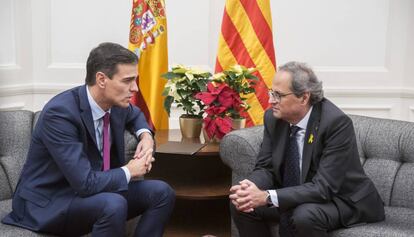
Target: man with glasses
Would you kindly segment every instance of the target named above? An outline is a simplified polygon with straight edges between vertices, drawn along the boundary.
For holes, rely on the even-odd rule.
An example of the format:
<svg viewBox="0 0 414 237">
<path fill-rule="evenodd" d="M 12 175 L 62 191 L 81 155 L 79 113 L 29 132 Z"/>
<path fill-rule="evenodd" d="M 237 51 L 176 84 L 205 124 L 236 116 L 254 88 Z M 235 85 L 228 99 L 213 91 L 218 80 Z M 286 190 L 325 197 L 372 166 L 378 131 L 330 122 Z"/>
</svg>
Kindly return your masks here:
<svg viewBox="0 0 414 237">
<path fill-rule="evenodd" d="M 263 141 L 254 170 L 247 179 L 241 181 L 230 189 L 231 213 L 241 236 L 270 236 L 269 223 L 278 223 L 280 236 L 294 236 L 319 237 L 328 236 L 329 231 L 362 223 L 382 221 L 385 217 L 383 203 L 372 181 L 366 176 L 360 163 L 352 120 L 331 102 L 323 97 L 322 84 L 311 69 L 304 63 L 290 62 L 280 67 L 272 83 L 272 88 L 269 92 L 269 101 L 271 108 L 264 114 L 264 132 Z"/>
<path fill-rule="evenodd" d="M 85 85 L 65 91 L 51 99 L 44 107 L 34 130 L 27 158 L 13 198 L 12 212 L 3 219 L 3 223 L 14 225 L 36 231 L 66 236 L 78 236 L 92 232 L 92 236 L 125 236 L 125 225 L 127 220 L 141 214 L 134 236 L 161 236 L 174 206 L 175 194 L 169 185 L 161 181 L 138 179 L 151 170 L 153 159 L 153 135 L 149 128 L 141 111 L 129 103 L 133 93 L 139 91 L 136 83 L 138 58 L 135 54 L 120 45 L 112 43 L 102 43 L 91 51 L 87 60 Z M 139 140 L 134 158 L 127 162 L 124 149 L 124 129 L 132 130 Z"/>
</svg>

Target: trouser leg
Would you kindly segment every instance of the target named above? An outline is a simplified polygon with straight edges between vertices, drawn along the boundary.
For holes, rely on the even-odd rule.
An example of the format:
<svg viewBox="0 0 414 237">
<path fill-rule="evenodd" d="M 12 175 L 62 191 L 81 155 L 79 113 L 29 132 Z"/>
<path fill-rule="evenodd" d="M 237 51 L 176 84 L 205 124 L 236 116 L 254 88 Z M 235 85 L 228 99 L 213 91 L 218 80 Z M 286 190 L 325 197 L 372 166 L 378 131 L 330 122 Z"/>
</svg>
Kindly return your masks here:
<svg viewBox="0 0 414 237">
<path fill-rule="evenodd" d="M 128 193 L 125 195 L 128 203 L 128 218 L 132 218 L 141 214 L 141 217 L 137 225 L 135 232 L 135 237 L 160 237 L 162 236 L 166 225 L 172 213 L 175 201 L 175 194 L 171 187 L 166 182 L 155 180 L 142 180 L 131 182 L 129 185 Z"/>
<path fill-rule="evenodd" d="M 314 203 L 303 204 L 295 208 L 292 213 L 291 222 L 293 231 L 295 236 L 300 237 L 328 237 L 328 231 L 340 228 L 341 226 L 339 212 L 335 204 L 331 202 L 331 203 L 320 204 Z"/>
<path fill-rule="evenodd" d="M 110 236 L 125 236 L 125 225 L 127 217 L 127 204 L 126 200 L 122 195 L 115 193 L 100 193 L 86 198 L 78 197 L 74 198 L 68 210 L 67 219 L 62 235 L 67 236 L 80 236 L 92 231 L 92 236 L 97 236 L 101 237 Z"/>
<path fill-rule="evenodd" d="M 264 237 L 271 236 L 271 232 L 270 229 L 269 224 L 276 223 L 279 221 L 279 213 L 277 208 L 260 207 L 255 209 L 253 212 L 249 213 L 241 212 L 236 209 L 234 205 L 230 201 L 230 207 L 231 215 L 237 228 L 239 231 L 240 237 L 244 237 L 259 236 Z"/>
</svg>

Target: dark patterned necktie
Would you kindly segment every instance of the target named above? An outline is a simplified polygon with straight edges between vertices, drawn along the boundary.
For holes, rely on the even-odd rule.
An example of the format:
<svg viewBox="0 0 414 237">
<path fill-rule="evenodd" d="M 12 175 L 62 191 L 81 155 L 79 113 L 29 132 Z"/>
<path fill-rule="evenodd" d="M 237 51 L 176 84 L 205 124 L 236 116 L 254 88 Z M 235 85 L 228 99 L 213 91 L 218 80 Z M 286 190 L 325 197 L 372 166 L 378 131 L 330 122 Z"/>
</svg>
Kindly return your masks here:
<svg viewBox="0 0 414 237">
<path fill-rule="evenodd" d="M 299 150 L 296 138 L 296 134 L 301 128 L 295 126 L 291 126 L 290 130 L 290 134 L 287 148 L 285 154 L 284 166 L 283 179 L 283 187 L 288 187 L 295 186 L 300 184 L 300 168 L 299 163 L 300 157 Z M 291 211 L 281 213 L 280 220 L 279 232 L 281 237 L 287 237 L 294 236 L 293 231 L 289 223 L 291 218 Z"/>
</svg>

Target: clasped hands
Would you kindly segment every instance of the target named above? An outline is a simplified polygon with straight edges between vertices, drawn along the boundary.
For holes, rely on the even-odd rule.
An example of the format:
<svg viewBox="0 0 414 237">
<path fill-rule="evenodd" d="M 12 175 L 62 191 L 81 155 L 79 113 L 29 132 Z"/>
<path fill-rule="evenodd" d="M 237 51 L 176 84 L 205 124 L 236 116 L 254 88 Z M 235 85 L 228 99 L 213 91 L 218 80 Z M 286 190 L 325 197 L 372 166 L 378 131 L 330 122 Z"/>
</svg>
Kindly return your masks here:
<svg viewBox="0 0 414 237">
<path fill-rule="evenodd" d="M 257 207 L 266 205 L 267 192 L 259 189 L 254 183 L 247 179 L 243 179 L 245 180 L 240 181 L 238 185 L 235 185 L 230 188 L 230 193 L 229 197 L 231 201 L 238 210 L 244 212 L 251 212 Z"/>
<path fill-rule="evenodd" d="M 153 152 L 154 142 L 153 138 L 151 134 L 145 132 L 141 134 L 141 138 L 140 141 L 137 146 L 133 159 L 130 160 L 126 166 L 130 172 L 131 176 L 132 179 L 140 177 L 149 172 L 152 168 L 152 164 L 155 160 L 156 159 L 152 156 Z"/>
</svg>

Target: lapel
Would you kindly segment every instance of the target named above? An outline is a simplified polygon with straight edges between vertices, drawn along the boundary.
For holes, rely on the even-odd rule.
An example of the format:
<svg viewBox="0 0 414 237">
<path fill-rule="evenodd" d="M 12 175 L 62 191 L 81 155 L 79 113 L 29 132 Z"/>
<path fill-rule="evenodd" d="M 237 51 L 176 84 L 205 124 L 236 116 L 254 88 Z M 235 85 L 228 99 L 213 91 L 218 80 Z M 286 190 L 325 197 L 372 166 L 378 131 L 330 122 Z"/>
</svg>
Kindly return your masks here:
<svg viewBox="0 0 414 237">
<path fill-rule="evenodd" d="M 302 172 L 301 183 L 305 182 L 312 158 L 312 155 L 315 142 L 318 136 L 318 131 L 320 119 L 320 103 L 316 103 L 313 107 L 307 126 L 304 142 L 303 152 L 302 159 Z"/>
<path fill-rule="evenodd" d="M 289 127 L 290 127 L 289 123 L 281 120 L 278 120 L 274 129 L 274 131 L 272 139 L 275 143 L 272 154 L 273 154 L 274 166 L 275 167 L 274 172 L 276 176 L 276 180 L 281 184 L 282 184 L 282 179 L 280 169 L 281 164 L 283 163 L 287 140 L 289 139 Z"/>
<path fill-rule="evenodd" d="M 84 124 L 90 136 L 94 142 L 96 147 L 97 147 L 96 137 L 92 115 L 91 109 L 88 100 L 86 90 L 86 85 L 79 87 L 79 101 L 81 113 L 81 117 Z"/>
<path fill-rule="evenodd" d="M 125 162 L 123 153 L 124 141 L 123 134 L 124 136 L 124 127 L 122 121 L 122 113 L 121 113 L 119 108 L 115 107 L 112 107 L 111 111 L 110 122 L 112 141 L 112 145 L 111 149 L 116 149 L 116 151 L 117 157 L 121 165 Z"/>
</svg>

